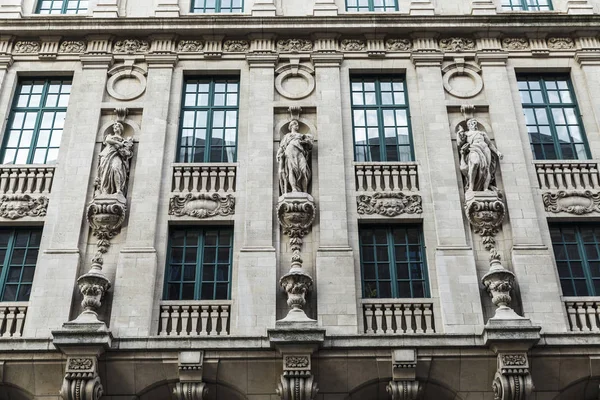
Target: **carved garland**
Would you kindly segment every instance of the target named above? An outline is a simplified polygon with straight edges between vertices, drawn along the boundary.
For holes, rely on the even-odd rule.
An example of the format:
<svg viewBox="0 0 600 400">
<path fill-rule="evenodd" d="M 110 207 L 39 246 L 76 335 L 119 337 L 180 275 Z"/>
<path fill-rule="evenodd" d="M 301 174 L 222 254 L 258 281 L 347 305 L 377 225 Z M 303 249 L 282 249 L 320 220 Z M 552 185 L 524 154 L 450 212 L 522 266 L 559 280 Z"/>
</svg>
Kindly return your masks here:
<svg viewBox="0 0 600 400">
<path fill-rule="evenodd" d="M 48 204 L 48 198 L 43 196 L 36 198 L 34 198 L 26 194 L 9 194 L 7 195 L 3 195 L 0 199 L 0 217 L 11 219 L 17 219 L 25 217 L 42 217 L 46 215 Z"/>
<path fill-rule="evenodd" d="M 423 212 L 422 207 L 422 198 L 418 195 L 406 195 L 400 192 L 376 192 L 371 195 L 359 195 L 357 198 L 357 212 L 362 215 L 366 214 L 370 215 L 377 214 L 388 217 L 394 217 L 403 214 L 419 214 Z"/>
<path fill-rule="evenodd" d="M 542 194 L 543 203 L 547 212 L 556 213 L 565 212 L 570 214 L 581 215 L 587 214 L 595 212 L 600 212 L 600 193 L 594 193 L 588 190 L 584 191 L 566 191 L 562 190 L 557 192 L 547 192 Z"/>
<path fill-rule="evenodd" d="M 199 193 L 197 194 L 189 193 L 185 195 L 176 195 L 170 199 L 169 210 L 169 215 L 174 215 L 178 217 L 188 216 L 198 218 L 206 218 L 218 216 L 227 216 L 235 214 L 235 200 L 234 196 L 230 194 L 223 196 L 218 193 Z"/>
</svg>

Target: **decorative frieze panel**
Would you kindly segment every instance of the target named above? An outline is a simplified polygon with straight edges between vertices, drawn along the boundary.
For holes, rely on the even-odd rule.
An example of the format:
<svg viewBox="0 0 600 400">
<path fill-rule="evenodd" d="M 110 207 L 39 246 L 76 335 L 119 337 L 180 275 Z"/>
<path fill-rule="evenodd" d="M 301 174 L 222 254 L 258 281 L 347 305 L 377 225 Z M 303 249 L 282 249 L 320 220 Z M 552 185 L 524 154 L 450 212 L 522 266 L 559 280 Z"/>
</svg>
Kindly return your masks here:
<svg viewBox="0 0 600 400">
<path fill-rule="evenodd" d="M 576 215 L 583 215 L 593 213 L 600 213 L 600 192 L 582 191 L 566 191 L 553 192 L 547 192 L 542 194 L 545 211 L 552 213 L 559 213 L 564 212 Z"/>
<path fill-rule="evenodd" d="M 83 41 L 64 41 L 59 45 L 58 53 L 65 54 L 78 54 L 86 52 L 86 43 Z"/>
<path fill-rule="evenodd" d="M 575 44 L 573 39 L 566 37 L 553 37 L 548 39 L 547 43 L 549 48 L 551 49 L 558 50 L 566 50 L 573 49 L 575 48 Z"/>
<path fill-rule="evenodd" d="M 41 47 L 39 42 L 31 41 L 17 41 L 14 46 L 12 51 L 16 54 L 35 54 L 39 52 Z"/>
<path fill-rule="evenodd" d="M 312 51 L 313 47 L 312 41 L 303 39 L 288 39 L 282 40 L 277 41 L 277 51 L 282 52 L 308 52 Z"/>
<path fill-rule="evenodd" d="M 439 46 L 443 51 L 452 52 L 474 51 L 476 48 L 475 41 L 469 38 L 455 37 L 440 39 Z"/>
<path fill-rule="evenodd" d="M 387 39 L 385 42 L 385 48 L 387 51 L 394 52 L 401 52 L 410 51 L 410 50 L 412 46 L 411 41 L 408 39 Z"/>
<path fill-rule="evenodd" d="M 142 54 L 146 53 L 150 50 L 150 46 L 148 42 L 144 40 L 132 39 L 118 40 L 114 45 L 113 50 L 115 54 Z"/>
<path fill-rule="evenodd" d="M 48 198 L 44 196 L 40 196 L 36 198 L 26 194 L 14 194 L 10 195 L 3 195 L 0 199 L 0 217 L 14 220 L 25 217 L 43 217 L 46 215 L 48 204 Z"/>
<path fill-rule="evenodd" d="M 202 41 L 194 40 L 181 40 L 177 45 L 177 51 L 181 53 L 201 53 L 204 47 L 204 43 Z"/>
<path fill-rule="evenodd" d="M 366 41 L 361 39 L 343 39 L 340 43 L 340 44 L 342 51 L 353 52 L 360 52 L 365 51 L 367 47 L 366 45 Z"/>
<path fill-rule="evenodd" d="M 529 48 L 529 40 L 525 38 L 503 38 L 502 41 L 502 46 L 504 49 L 511 50 L 528 50 Z"/>
<path fill-rule="evenodd" d="M 243 53 L 247 52 L 250 48 L 250 44 L 249 41 L 245 40 L 226 40 L 223 44 L 223 49 L 225 52 L 236 53 Z"/>
<path fill-rule="evenodd" d="M 169 210 L 169 215 L 173 215 L 178 217 L 187 216 L 198 218 L 200 219 L 218 216 L 224 217 L 235 214 L 235 199 L 233 195 L 229 194 L 223 196 L 219 193 L 195 193 L 197 194 L 187 193 L 189 194 L 175 196 L 170 199 Z"/>
<path fill-rule="evenodd" d="M 371 215 L 376 214 L 387 217 L 395 217 L 404 214 L 420 214 L 423 212 L 422 207 L 422 200 L 420 195 L 406 195 L 401 192 L 376 192 L 371 195 L 359 195 L 357 198 L 357 213 L 363 215 Z"/>
</svg>

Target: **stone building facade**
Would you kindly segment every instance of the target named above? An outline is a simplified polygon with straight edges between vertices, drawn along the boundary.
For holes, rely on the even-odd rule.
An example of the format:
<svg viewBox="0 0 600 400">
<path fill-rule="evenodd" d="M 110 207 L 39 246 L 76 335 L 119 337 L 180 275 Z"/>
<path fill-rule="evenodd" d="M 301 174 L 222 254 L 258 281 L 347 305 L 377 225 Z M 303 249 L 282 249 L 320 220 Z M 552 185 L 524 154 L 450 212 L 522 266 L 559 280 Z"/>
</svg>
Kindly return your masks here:
<svg viewBox="0 0 600 400">
<path fill-rule="evenodd" d="M 0 400 L 129 400 L 200 399 L 591 400 L 600 396 L 600 171 L 600 56 L 600 0 L 0 0 L 0 342 Z"/>
</svg>

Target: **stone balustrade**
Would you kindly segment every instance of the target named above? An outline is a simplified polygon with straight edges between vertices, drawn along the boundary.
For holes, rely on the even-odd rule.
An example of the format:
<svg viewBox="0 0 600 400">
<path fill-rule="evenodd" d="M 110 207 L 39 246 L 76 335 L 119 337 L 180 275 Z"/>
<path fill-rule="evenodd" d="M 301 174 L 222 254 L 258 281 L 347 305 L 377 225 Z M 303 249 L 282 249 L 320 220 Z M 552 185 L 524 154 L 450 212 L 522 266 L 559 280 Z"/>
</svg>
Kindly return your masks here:
<svg viewBox="0 0 600 400">
<path fill-rule="evenodd" d="M 539 185 L 541 190 L 589 190 L 600 189 L 600 179 L 597 162 L 593 161 L 562 161 L 534 161 Z"/>
<path fill-rule="evenodd" d="M 365 333 L 382 335 L 387 334 L 406 334 L 435 333 L 433 310 L 433 303 L 427 301 L 412 299 L 363 299 L 362 302 L 365 325 Z"/>
<path fill-rule="evenodd" d="M 38 165 L 2 165 L 0 168 L 0 194 L 49 194 L 52 186 L 54 174 L 54 166 Z"/>
<path fill-rule="evenodd" d="M 419 191 L 418 172 L 417 163 L 413 162 L 355 162 L 355 175 L 356 191 L 361 192 L 375 192 L 396 191 L 415 192 Z"/>
<path fill-rule="evenodd" d="M 159 336 L 224 336 L 230 334 L 230 321 L 231 301 L 222 300 L 216 301 L 191 301 L 162 301 L 160 307 L 160 319 Z"/>
<path fill-rule="evenodd" d="M 210 192 L 231 193 L 235 192 L 236 186 L 236 177 L 237 167 L 235 164 L 227 163 L 182 163 L 173 165 L 172 186 L 172 192 L 177 194 L 182 193 L 206 193 Z"/>
<path fill-rule="evenodd" d="M 19 302 L 2 302 L 0 305 L 0 337 L 4 338 L 17 337 L 21 337 L 23 332 L 23 327 L 28 307 L 27 303 Z"/>
<path fill-rule="evenodd" d="M 573 297 L 564 299 L 569 321 L 570 330 L 576 332 L 588 332 L 592 331 L 596 332 L 600 332 L 600 298 L 578 297 Z"/>
</svg>

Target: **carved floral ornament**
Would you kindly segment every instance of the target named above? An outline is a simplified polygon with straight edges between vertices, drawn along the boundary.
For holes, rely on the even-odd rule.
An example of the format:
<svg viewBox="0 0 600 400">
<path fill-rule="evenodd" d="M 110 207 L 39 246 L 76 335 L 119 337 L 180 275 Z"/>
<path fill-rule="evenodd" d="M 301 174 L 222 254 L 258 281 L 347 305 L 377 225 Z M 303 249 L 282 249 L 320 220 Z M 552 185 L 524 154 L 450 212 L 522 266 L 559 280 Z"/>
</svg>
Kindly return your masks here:
<svg viewBox="0 0 600 400">
<path fill-rule="evenodd" d="M 524 38 L 503 38 L 502 41 L 502 47 L 508 50 L 525 50 L 529 49 L 529 40 Z"/>
<path fill-rule="evenodd" d="M 43 217 L 46 215 L 48 204 L 48 197 L 42 196 L 36 198 L 26 194 L 5 194 L 0 199 L 0 217 L 14 220 L 25 217 Z"/>
<path fill-rule="evenodd" d="M 27 54 L 38 53 L 40 50 L 40 44 L 39 42 L 31 41 L 19 41 L 17 42 L 16 42 L 13 49 L 14 53 L 21 54 Z"/>
<path fill-rule="evenodd" d="M 60 44 L 58 51 L 60 53 L 77 54 L 85 52 L 86 48 L 86 43 L 83 41 L 65 41 Z"/>
<path fill-rule="evenodd" d="M 187 53 L 197 53 L 202 51 L 204 47 L 204 43 L 202 41 L 194 40 L 180 40 L 177 46 L 177 50 L 178 52 Z"/>
<path fill-rule="evenodd" d="M 169 215 L 173 215 L 179 217 L 187 216 L 201 219 L 219 216 L 223 217 L 235 214 L 235 199 L 233 195 L 229 194 L 224 196 L 218 193 L 189 193 L 184 195 L 176 195 L 170 199 L 169 208 Z"/>
<path fill-rule="evenodd" d="M 552 49 L 559 50 L 573 49 L 575 46 L 574 40 L 570 38 L 566 37 L 552 37 L 547 40 L 548 47 Z"/>
<path fill-rule="evenodd" d="M 285 40 L 281 40 L 277 41 L 277 50 L 281 52 L 308 52 L 312 51 L 313 47 L 312 41 L 303 39 L 289 39 Z"/>
<path fill-rule="evenodd" d="M 120 40 L 115 43 L 114 48 L 114 52 L 117 54 L 134 54 L 147 53 L 150 47 L 148 42 L 143 40 L 133 39 L 128 39 L 124 40 Z"/>
<path fill-rule="evenodd" d="M 343 39 L 340 44 L 343 51 L 354 52 L 366 51 L 366 44 L 365 40 L 359 39 Z"/>
<path fill-rule="evenodd" d="M 576 215 L 583 215 L 593 213 L 600 213 L 600 193 L 595 193 L 588 190 L 583 191 L 579 190 L 563 190 L 556 192 L 546 192 L 542 194 L 543 203 L 545 207 L 545 211 L 552 213 L 559 213 L 563 212 Z"/>
<path fill-rule="evenodd" d="M 357 198 L 357 213 L 363 215 L 371 215 L 376 214 L 387 217 L 395 217 L 404 214 L 420 214 L 423 212 L 422 207 L 422 200 L 420 195 L 406 195 L 400 192 L 376 192 L 368 195 L 359 195 Z"/>
<path fill-rule="evenodd" d="M 245 40 L 226 40 L 223 44 L 223 48 L 225 52 L 239 52 L 243 53 L 248 51 L 250 47 L 249 41 Z"/>
<path fill-rule="evenodd" d="M 403 51 L 407 51 L 411 49 L 411 41 L 408 39 L 387 39 L 385 43 L 385 47 L 387 51 L 398 52 Z"/>
<path fill-rule="evenodd" d="M 475 47 L 475 42 L 473 39 L 457 37 L 453 37 L 449 38 L 444 38 L 439 41 L 439 45 L 442 50 L 458 52 L 475 50 L 476 46 Z"/>
</svg>

